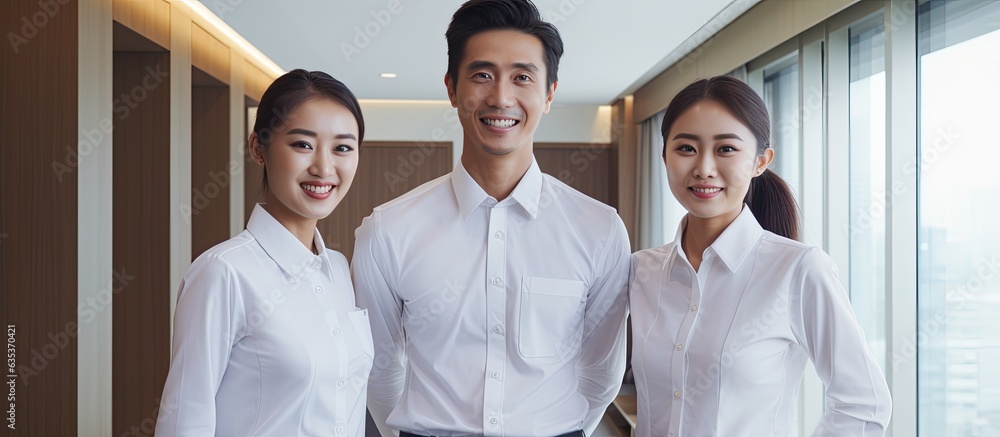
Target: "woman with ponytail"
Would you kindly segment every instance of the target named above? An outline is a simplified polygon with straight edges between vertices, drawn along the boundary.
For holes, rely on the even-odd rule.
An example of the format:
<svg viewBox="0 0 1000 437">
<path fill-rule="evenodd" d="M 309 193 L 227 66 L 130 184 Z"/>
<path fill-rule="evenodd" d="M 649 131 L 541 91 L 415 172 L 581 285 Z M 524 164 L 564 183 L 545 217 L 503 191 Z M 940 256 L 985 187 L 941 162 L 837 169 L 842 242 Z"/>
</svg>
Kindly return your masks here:
<svg viewBox="0 0 1000 437">
<path fill-rule="evenodd" d="M 869 349 L 831 259 L 822 250 L 797 242 L 798 216 L 793 196 L 783 179 L 766 168 L 776 153 L 770 146 L 769 118 L 763 101 L 748 85 L 727 76 L 695 81 L 679 93 L 668 106 L 662 125 L 665 146 L 663 156 L 670 190 L 688 212 L 680 224 L 673 243 L 633 254 L 630 299 L 633 341 L 632 363 L 638 395 L 638 436 L 784 436 L 798 434 L 793 428 L 800 385 L 806 362 L 811 360 L 826 389 L 826 409 L 812 435 L 833 436 L 883 436 L 891 415 L 891 398 L 882 372 Z"/>
</svg>

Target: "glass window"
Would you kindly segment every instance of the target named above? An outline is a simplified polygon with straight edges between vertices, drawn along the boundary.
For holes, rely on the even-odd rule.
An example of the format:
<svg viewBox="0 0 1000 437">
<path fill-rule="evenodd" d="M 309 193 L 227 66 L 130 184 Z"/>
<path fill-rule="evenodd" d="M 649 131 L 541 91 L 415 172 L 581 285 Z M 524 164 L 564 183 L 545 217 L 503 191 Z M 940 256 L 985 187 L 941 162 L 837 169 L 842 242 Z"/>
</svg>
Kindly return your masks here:
<svg viewBox="0 0 1000 437">
<path fill-rule="evenodd" d="M 775 151 L 775 158 L 770 168 L 783 178 L 790 186 L 797 197 L 800 192 L 800 167 L 799 140 L 800 136 L 799 97 L 799 80 L 797 56 L 793 55 L 764 70 L 764 97 L 771 119 L 771 125 L 772 146 Z"/>
<path fill-rule="evenodd" d="M 886 275 L 886 204 L 892 200 L 886 193 L 886 83 L 883 14 L 879 13 L 849 27 L 850 84 L 849 89 L 850 126 L 849 133 L 849 203 L 851 223 L 848 286 L 853 307 L 868 340 L 870 348 L 884 369 L 886 356 L 886 309 L 885 305 Z"/>
<path fill-rule="evenodd" d="M 1000 1 L 955 1 L 923 0 L 918 4 L 919 144 L 918 160 L 903 169 L 904 177 L 918 178 L 918 337 L 918 428 L 921 436 L 1000 436 L 1000 334 L 1000 263 L 1000 229 L 995 224 L 1000 207 L 997 202 L 1000 184 L 995 165 L 1000 161 L 1000 144 L 996 131 L 1000 115 Z"/>
</svg>

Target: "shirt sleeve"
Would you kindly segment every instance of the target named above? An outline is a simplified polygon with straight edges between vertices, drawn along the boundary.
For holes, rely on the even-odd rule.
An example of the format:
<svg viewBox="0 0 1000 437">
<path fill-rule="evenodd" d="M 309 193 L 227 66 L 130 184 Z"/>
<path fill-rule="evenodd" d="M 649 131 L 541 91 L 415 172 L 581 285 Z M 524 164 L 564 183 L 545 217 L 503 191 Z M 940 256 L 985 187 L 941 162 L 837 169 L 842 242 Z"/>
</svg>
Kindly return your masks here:
<svg viewBox="0 0 1000 437">
<path fill-rule="evenodd" d="M 181 283 L 175 312 L 171 362 L 164 388 L 155 432 L 156 436 L 214 436 L 216 432 L 216 407 L 215 398 L 228 364 L 233 346 L 245 335 L 245 310 L 231 265 L 216 256 L 208 255 L 194 263 Z"/>
<path fill-rule="evenodd" d="M 368 309 L 374 345 L 374 364 L 369 378 L 368 403 L 369 412 L 382 436 L 396 435 L 385 422 L 402 396 L 405 374 L 404 333 L 402 325 L 402 301 L 392 289 L 385 273 L 389 271 L 383 251 L 384 245 L 378 234 L 377 223 L 379 217 L 377 211 L 364 220 L 356 232 L 356 244 L 351 266 L 357 303 L 360 308 Z"/>
<path fill-rule="evenodd" d="M 583 426 L 585 433 L 591 435 L 599 423 L 607 407 L 617 395 L 621 386 L 626 364 L 626 351 L 627 285 L 630 267 L 630 247 L 626 230 L 620 218 L 615 213 L 611 233 L 598 258 L 598 279 L 588 293 L 585 313 L 583 338 L 581 355 L 578 363 L 579 391 L 588 400 L 589 408 Z"/>
<path fill-rule="evenodd" d="M 812 436 L 883 436 L 891 416 L 891 398 L 882 370 L 869 349 L 863 332 L 856 319 L 846 292 L 839 281 L 835 264 L 821 249 L 812 248 L 802 258 L 793 279 L 799 290 L 792 290 L 791 308 L 800 308 L 798 320 L 793 320 L 793 331 L 809 355 L 825 387 L 826 409 Z"/>
</svg>

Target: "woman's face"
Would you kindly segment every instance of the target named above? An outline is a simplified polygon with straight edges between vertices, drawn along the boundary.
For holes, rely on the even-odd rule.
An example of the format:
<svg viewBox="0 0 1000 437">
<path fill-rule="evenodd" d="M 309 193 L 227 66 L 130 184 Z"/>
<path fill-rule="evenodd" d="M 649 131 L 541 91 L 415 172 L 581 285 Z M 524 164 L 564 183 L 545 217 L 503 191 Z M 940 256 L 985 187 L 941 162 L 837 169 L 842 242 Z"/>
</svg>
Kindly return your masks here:
<svg viewBox="0 0 1000 437">
<path fill-rule="evenodd" d="M 344 106 L 328 98 L 314 98 L 304 102 L 289 113 L 284 122 L 273 132 L 269 145 L 260 148 L 256 134 L 251 135 L 251 150 L 258 162 L 263 159 L 267 174 L 267 210 L 277 217 L 294 219 L 298 217 L 313 220 L 325 218 L 332 212 L 348 191 L 354 178 L 358 163 L 359 129 L 354 115 Z"/>
<path fill-rule="evenodd" d="M 665 162 L 669 186 L 673 194 L 692 216 L 704 219 L 719 218 L 734 219 L 740 212 L 752 178 L 764 170 L 773 156 L 772 148 L 766 149 L 763 155 L 757 156 L 757 142 L 752 132 L 727 110 L 725 106 L 715 100 L 701 100 L 690 107 L 677 118 L 665 139 Z"/>
</svg>

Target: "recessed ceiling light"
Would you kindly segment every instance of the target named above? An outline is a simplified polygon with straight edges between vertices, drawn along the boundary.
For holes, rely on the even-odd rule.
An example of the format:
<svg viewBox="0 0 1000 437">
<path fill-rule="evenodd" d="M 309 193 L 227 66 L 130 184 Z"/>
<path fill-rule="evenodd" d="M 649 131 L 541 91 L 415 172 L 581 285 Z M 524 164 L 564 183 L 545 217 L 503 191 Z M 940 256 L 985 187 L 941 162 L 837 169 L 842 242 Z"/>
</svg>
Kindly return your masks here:
<svg viewBox="0 0 1000 437">
<path fill-rule="evenodd" d="M 381 73 L 379 76 L 383 78 L 396 78 L 397 76 L 397 74 L 393 73 Z"/>
</svg>

